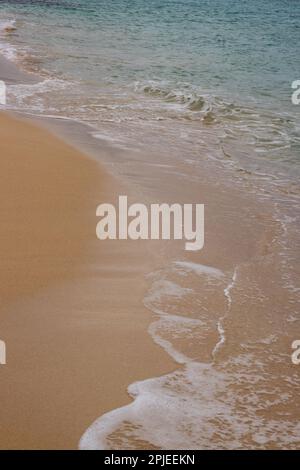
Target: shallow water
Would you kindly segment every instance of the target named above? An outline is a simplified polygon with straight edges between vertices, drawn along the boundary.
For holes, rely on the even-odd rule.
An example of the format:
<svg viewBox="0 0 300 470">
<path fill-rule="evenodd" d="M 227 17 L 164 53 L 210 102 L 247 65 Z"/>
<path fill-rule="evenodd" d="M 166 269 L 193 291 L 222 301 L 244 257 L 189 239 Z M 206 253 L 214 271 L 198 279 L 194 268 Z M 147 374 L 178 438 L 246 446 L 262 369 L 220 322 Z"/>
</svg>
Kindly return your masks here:
<svg viewBox="0 0 300 470">
<path fill-rule="evenodd" d="M 300 6 L 298 1 L 270 0 L 266 1 L 214 0 L 133 1 L 119 0 L 112 2 L 90 0 L 36 1 L 1 1 L 0 31 L 11 25 L 0 40 L 2 50 L 9 58 L 18 57 L 29 68 L 46 74 L 45 81 L 33 87 L 23 86 L 8 89 L 8 106 L 82 119 L 97 127 L 102 137 L 126 147 L 135 147 L 137 140 L 147 146 L 155 141 L 159 150 L 171 146 L 181 152 L 182 158 L 208 152 L 216 159 L 237 161 L 239 166 L 253 172 L 272 173 L 281 180 L 287 175 L 295 181 L 299 176 L 299 151 L 300 147 L 299 108 L 291 103 L 291 83 L 298 78 L 299 66 L 298 42 L 300 23 Z"/>
</svg>

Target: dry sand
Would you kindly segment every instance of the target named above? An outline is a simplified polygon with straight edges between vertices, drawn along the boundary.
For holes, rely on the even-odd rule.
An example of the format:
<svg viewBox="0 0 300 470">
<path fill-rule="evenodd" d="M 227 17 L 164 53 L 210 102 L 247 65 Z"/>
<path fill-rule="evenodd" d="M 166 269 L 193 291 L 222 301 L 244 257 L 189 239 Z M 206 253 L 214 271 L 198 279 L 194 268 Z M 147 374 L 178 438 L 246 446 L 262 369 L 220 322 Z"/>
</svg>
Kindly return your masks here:
<svg viewBox="0 0 300 470">
<path fill-rule="evenodd" d="M 123 190 L 112 177 L 101 170 L 97 164 L 46 131 L 1 113 L 0 118 L 0 149 L 1 199 L 0 248 L 1 252 L 0 283 L 0 338 L 7 343 L 7 364 L 0 367 L 0 399 L 1 403 L 0 432 L 0 448 L 5 449 L 51 449 L 76 448 L 80 437 L 93 420 L 105 412 L 129 402 L 126 388 L 133 381 L 165 373 L 175 367 L 171 360 L 151 339 L 146 330 L 152 318 L 141 302 L 146 287 L 144 275 L 150 268 L 145 245 L 136 242 L 98 241 L 95 235 L 97 205 L 102 202 L 114 202 Z"/>
</svg>

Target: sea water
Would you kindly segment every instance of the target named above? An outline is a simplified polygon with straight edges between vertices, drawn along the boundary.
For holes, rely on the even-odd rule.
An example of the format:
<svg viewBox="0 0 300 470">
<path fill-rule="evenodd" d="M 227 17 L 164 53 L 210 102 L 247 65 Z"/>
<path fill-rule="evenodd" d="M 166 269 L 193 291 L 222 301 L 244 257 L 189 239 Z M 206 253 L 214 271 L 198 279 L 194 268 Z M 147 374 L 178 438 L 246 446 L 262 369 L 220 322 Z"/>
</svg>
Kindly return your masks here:
<svg viewBox="0 0 300 470">
<path fill-rule="evenodd" d="M 45 80 L 34 86 L 17 86 L 8 91 L 9 105 L 14 108 L 26 108 L 34 112 L 44 112 L 76 118 L 92 124 L 101 131 L 101 136 L 129 147 L 157 142 L 157 146 L 170 145 L 178 148 L 178 134 L 185 157 L 203 149 L 203 139 L 211 142 L 211 152 L 215 158 L 238 160 L 241 167 L 254 172 L 272 172 L 282 181 L 287 173 L 290 178 L 299 179 L 299 106 L 291 104 L 292 82 L 299 79 L 299 54 L 300 6 L 297 0 L 162 0 L 115 0 L 110 2 L 91 0 L 33 1 L 11 0 L 0 4 L 0 41 L 2 52 L 11 58 L 18 56 L 32 70 L 45 73 Z M 236 152 L 236 143 L 242 144 L 242 152 Z"/>
</svg>

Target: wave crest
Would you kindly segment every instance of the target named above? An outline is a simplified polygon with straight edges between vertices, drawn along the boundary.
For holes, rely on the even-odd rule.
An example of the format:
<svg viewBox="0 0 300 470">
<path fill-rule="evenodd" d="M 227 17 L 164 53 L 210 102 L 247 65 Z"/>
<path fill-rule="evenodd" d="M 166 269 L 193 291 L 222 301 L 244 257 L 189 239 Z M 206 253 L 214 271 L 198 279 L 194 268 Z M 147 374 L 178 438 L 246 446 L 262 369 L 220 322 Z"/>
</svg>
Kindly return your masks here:
<svg viewBox="0 0 300 470">
<path fill-rule="evenodd" d="M 153 80 L 145 83 L 141 82 L 135 82 L 135 91 L 144 93 L 144 94 L 160 98 L 170 103 L 176 103 L 181 105 L 185 107 L 191 111 L 207 111 L 207 108 L 210 107 L 209 103 L 201 93 L 197 90 L 193 90 L 190 86 L 183 84 L 178 87 L 180 88 L 173 87 L 166 82 L 155 81 Z"/>
</svg>

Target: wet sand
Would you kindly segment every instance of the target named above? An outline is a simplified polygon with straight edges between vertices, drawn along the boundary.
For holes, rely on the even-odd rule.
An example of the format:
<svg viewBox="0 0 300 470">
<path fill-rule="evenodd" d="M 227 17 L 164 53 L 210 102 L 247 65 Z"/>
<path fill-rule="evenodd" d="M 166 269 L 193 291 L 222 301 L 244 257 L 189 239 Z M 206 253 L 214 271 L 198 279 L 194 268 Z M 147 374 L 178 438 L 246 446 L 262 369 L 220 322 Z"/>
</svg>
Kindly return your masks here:
<svg viewBox="0 0 300 470">
<path fill-rule="evenodd" d="M 96 219 L 95 210 L 100 202 L 115 202 L 123 188 L 97 164 L 44 130 L 1 113 L 0 120 L 1 221 L 0 230 L 1 264 L 0 275 L 1 318 L 0 337 L 7 345 L 7 364 L 0 367 L 0 399 L 2 403 L 0 425 L 0 448 L 5 449 L 51 449 L 76 448 L 81 436 L 92 421 L 105 412 L 129 402 L 126 388 L 133 381 L 162 374 L 174 368 L 174 363 L 151 339 L 147 332 L 151 316 L 141 303 L 146 287 L 144 276 L 151 266 L 145 244 L 112 241 L 102 244 L 95 236 Z"/>
</svg>

